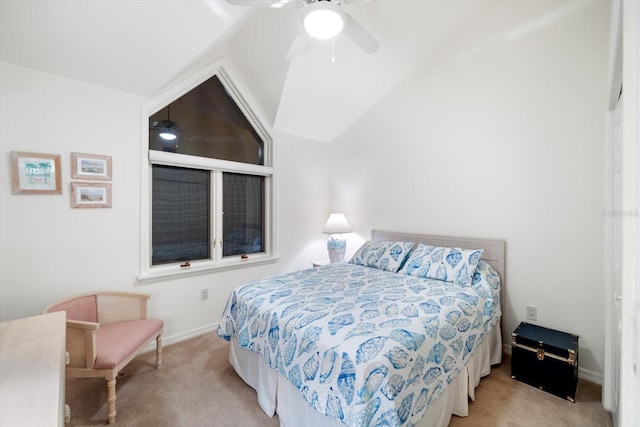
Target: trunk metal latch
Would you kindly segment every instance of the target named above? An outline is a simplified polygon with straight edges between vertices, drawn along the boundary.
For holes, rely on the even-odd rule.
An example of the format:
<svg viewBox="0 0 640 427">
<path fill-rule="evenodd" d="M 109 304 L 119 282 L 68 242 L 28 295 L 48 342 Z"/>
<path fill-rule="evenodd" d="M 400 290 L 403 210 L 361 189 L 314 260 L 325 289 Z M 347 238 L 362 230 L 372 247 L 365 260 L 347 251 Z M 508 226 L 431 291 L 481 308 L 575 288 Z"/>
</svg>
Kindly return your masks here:
<svg viewBox="0 0 640 427">
<path fill-rule="evenodd" d="M 543 342 L 541 341 L 539 341 L 539 347 L 537 350 L 537 357 L 539 361 L 540 361 L 544 360 L 545 356 L 545 352 L 543 348 Z"/>
</svg>

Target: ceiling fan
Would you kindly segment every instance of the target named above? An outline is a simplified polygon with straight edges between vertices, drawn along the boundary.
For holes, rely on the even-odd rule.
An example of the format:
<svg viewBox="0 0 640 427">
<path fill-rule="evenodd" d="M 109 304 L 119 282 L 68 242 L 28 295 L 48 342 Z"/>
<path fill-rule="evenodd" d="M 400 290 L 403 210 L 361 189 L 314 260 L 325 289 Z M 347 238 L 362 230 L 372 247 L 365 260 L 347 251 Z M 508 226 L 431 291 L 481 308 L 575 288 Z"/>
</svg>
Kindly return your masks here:
<svg viewBox="0 0 640 427">
<path fill-rule="evenodd" d="M 240 137 L 236 134 L 228 134 L 215 135 L 202 130 L 198 131 L 193 129 L 193 124 L 188 124 L 182 123 L 179 125 L 176 121 L 171 119 L 171 104 L 153 114 L 149 119 L 149 130 L 154 132 L 152 137 L 154 146 L 165 151 L 172 152 L 176 152 L 180 142 L 195 142 L 200 143 L 204 140 L 206 144 L 238 144 Z"/>
<path fill-rule="evenodd" d="M 206 136 L 192 130 L 188 130 L 185 126 L 180 126 L 176 121 L 171 119 L 171 105 L 168 105 L 166 108 L 153 115 L 149 119 L 149 127 L 150 131 L 155 131 L 154 138 L 158 137 L 164 151 L 170 151 L 175 152 L 180 141 L 185 137 L 189 140 L 200 139 L 204 138 Z M 166 109 L 166 118 L 157 117 Z"/>
<path fill-rule="evenodd" d="M 229 4 L 246 6 L 279 8 L 286 7 L 296 7 L 303 8 L 302 19 L 302 29 L 293 42 L 286 56 L 286 60 L 292 60 L 301 54 L 311 39 L 330 39 L 342 32 L 364 51 L 368 53 L 374 53 L 379 49 L 380 43 L 359 23 L 342 8 L 344 4 L 366 3 L 370 0 L 226 0 Z"/>
<path fill-rule="evenodd" d="M 149 128 L 158 131 L 158 136 L 165 141 L 173 141 L 177 139 L 179 135 L 178 128 L 178 124 L 174 121 L 170 119 L 170 106 L 167 106 L 167 118 L 162 120 L 149 120 Z"/>
</svg>

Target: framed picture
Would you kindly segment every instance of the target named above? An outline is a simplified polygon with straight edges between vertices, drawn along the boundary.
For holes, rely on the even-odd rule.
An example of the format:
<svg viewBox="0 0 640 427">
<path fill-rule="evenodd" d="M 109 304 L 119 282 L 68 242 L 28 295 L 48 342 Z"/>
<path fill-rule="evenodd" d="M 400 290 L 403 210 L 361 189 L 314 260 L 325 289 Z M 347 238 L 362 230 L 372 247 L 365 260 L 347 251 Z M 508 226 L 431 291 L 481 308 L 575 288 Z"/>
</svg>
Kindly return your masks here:
<svg viewBox="0 0 640 427">
<path fill-rule="evenodd" d="M 72 208 L 111 208 L 111 183 L 95 183 L 73 182 L 71 185 Z"/>
<path fill-rule="evenodd" d="M 96 155 L 77 153 L 71 153 L 72 178 L 77 179 L 110 180 L 112 175 L 111 156 Z"/>
<path fill-rule="evenodd" d="M 12 190 L 13 194 L 62 194 L 60 159 L 60 155 L 11 151 L 12 183 Z"/>
</svg>

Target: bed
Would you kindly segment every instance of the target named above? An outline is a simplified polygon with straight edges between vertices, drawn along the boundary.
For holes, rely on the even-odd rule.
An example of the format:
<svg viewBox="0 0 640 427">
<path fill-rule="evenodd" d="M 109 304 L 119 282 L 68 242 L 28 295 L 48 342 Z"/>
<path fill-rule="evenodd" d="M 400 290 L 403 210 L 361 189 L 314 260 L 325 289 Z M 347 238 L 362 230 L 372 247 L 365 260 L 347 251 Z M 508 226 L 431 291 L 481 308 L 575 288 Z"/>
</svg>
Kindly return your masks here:
<svg viewBox="0 0 640 427">
<path fill-rule="evenodd" d="M 403 426 L 447 426 L 452 415 L 468 416 L 468 402 L 482 377 L 489 374 L 491 365 L 501 363 L 502 351 L 500 321 L 505 265 L 503 240 L 456 238 L 372 230 L 371 237 L 350 261 L 274 276 L 238 287 L 230 294 L 216 334 L 230 342 L 230 362 L 240 377 L 257 391 L 258 402 L 265 413 L 271 416 L 278 413 L 281 426 L 317 426 L 321 427 L 394 425 Z"/>
</svg>

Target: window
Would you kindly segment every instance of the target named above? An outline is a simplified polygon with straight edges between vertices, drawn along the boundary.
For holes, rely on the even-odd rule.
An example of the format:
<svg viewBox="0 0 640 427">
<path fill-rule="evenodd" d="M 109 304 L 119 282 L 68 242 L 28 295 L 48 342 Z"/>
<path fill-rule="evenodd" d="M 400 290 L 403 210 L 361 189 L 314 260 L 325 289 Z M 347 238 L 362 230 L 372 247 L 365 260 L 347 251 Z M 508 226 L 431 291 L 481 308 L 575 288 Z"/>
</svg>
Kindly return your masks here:
<svg viewBox="0 0 640 427">
<path fill-rule="evenodd" d="M 141 268 L 140 280 L 156 277 L 225 267 L 226 268 L 274 260 L 273 200 L 273 169 L 271 165 L 271 140 L 248 97 L 243 94 L 220 62 L 210 70 L 172 94 L 153 103 L 143 110 L 142 119 L 146 122 L 143 145 L 143 178 Z"/>
<path fill-rule="evenodd" d="M 152 259 L 152 264 L 155 265 L 210 258 L 210 171 L 169 166 L 153 165 L 152 178 L 152 240 L 153 244 Z"/>
<path fill-rule="evenodd" d="M 257 253 L 263 252 L 264 244 L 264 177 L 251 175 L 231 173 L 223 173 L 223 257 L 237 255 Z"/>
<path fill-rule="evenodd" d="M 218 77 L 214 75 L 149 117 L 149 149 L 259 165 L 264 165 L 264 141 L 231 96 Z"/>
</svg>

